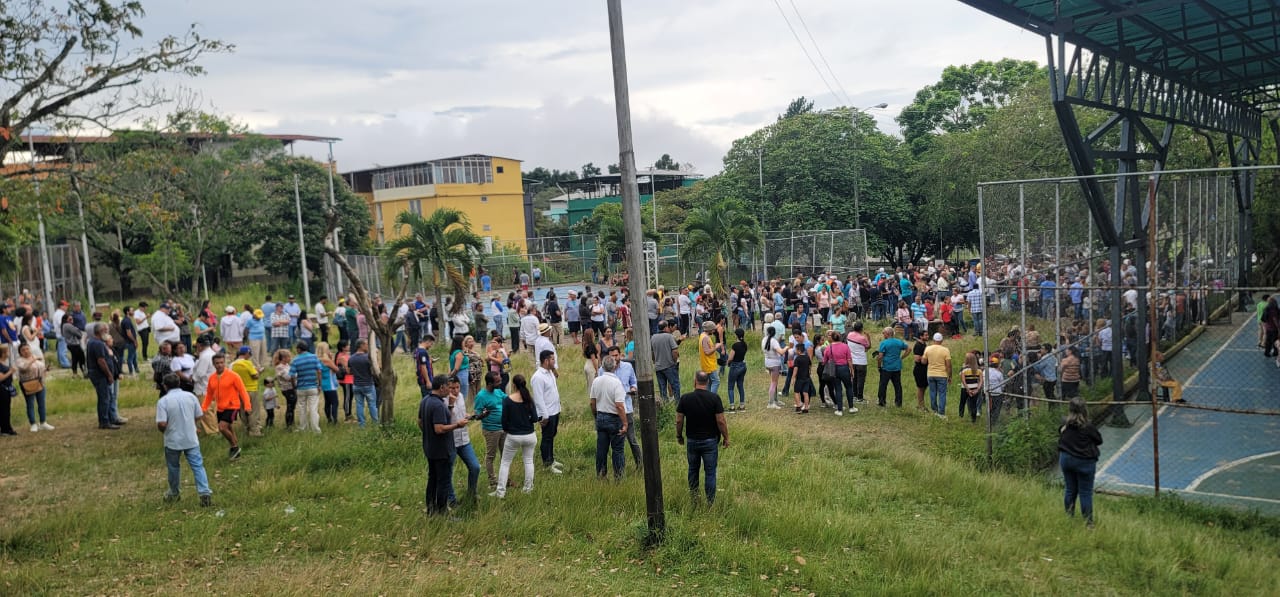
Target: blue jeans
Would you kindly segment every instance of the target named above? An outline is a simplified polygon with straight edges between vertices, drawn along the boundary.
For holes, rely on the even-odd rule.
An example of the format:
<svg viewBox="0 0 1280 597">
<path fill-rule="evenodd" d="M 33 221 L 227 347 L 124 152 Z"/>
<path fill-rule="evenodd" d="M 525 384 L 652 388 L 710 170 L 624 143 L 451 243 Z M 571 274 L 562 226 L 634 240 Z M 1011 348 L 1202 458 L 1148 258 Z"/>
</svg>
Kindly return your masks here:
<svg viewBox="0 0 1280 597">
<path fill-rule="evenodd" d="M 718 449 L 718 439 L 691 439 L 686 439 L 686 450 L 688 462 L 688 483 L 691 494 L 695 497 L 698 491 L 700 466 L 705 470 L 705 490 L 708 504 L 714 503 L 717 483 Z"/>
<path fill-rule="evenodd" d="M 42 423 L 46 423 L 46 389 L 41 389 L 40 391 L 32 394 L 24 394 L 29 425 L 38 423 L 36 417 L 37 404 L 39 417 L 38 422 Z"/>
<path fill-rule="evenodd" d="M 982 336 L 983 334 L 984 312 L 972 312 L 973 324 L 976 336 Z"/>
<path fill-rule="evenodd" d="M 598 412 L 595 417 L 597 434 L 596 449 L 596 468 L 598 476 L 603 477 L 607 475 L 607 462 L 611 454 L 615 478 L 622 478 L 625 466 L 624 444 L 626 440 L 625 436 L 620 434 L 622 421 L 618 416 L 601 412 Z"/>
<path fill-rule="evenodd" d="M 953 318 L 955 329 L 955 333 L 961 334 L 966 332 L 967 330 L 964 317 L 964 309 L 957 309 L 953 311 Z"/>
<path fill-rule="evenodd" d="M 118 408 L 119 378 L 117 377 L 114 383 L 110 385 L 110 391 L 109 414 L 111 422 L 115 422 L 120 420 L 120 416 Z"/>
<path fill-rule="evenodd" d="M 371 421 L 375 423 L 380 421 L 377 403 L 377 395 L 376 386 L 353 386 L 353 391 L 355 399 L 355 410 L 359 426 L 363 427 L 365 424 L 365 418 L 364 414 L 365 410 L 363 405 L 367 403 Z"/>
<path fill-rule="evenodd" d="M 67 341 L 58 338 L 56 350 L 58 363 L 63 369 L 70 368 L 71 364 Z"/>
<path fill-rule="evenodd" d="M 1065 482 L 1064 507 L 1067 512 L 1074 515 L 1075 503 L 1078 497 L 1080 504 L 1081 513 L 1086 520 L 1092 520 L 1093 504 L 1093 491 L 1097 461 L 1079 458 L 1065 452 L 1060 452 L 1060 465 Z"/>
<path fill-rule="evenodd" d="M 91 380 L 96 396 L 96 407 L 97 417 L 100 425 L 107 425 L 112 421 L 110 412 L 111 402 L 111 385 L 104 378 L 94 377 Z"/>
<path fill-rule="evenodd" d="M 459 380 L 461 396 L 465 397 L 469 395 L 470 379 L 469 381 L 470 368 L 458 369 L 456 376 Z"/>
<path fill-rule="evenodd" d="M 137 355 L 137 349 L 136 345 L 126 343 L 124 350 L 124 363 L 129 373 L 137 374 L 139 370 Z"/>
<path fill-rule="evenodd" d="M 720 382 L 720 376 L 718 370 L 713 370 L 708 373 L 709 377 L 709 381 L 708 390 L 713 393 L 718 393 Z"/>
<path fill-rule="evenodd" d="M 452 504 L 457 502 L 453 481 L 453 466 L 457 459 L 461 459 L 468 470 L 468 495 L 475 496 L 477 492 L 477 485 L 480 473 L 480 465 L 472 445 L 469 443 L 462 446 L 457 447 L 454 457 L 449 460 L 449 468 L 447 498 L 447 503 Z"/>
<path fill-rule="evenodd" d="M 680 389 L 679 370 L 678 365 L 670 368 L 655 371 L 659 389 L 663 401 L 672 400 L 676 400 L 681 396 Z"/>
<path fill-rule="evenodd" d="M 930 405 L 931 409 L 936 413 L 941 415 L 945 415 L 948 384 L 948 379 L 944 377 L 931 377 L 927 378 L 929 391 Z"/>
<path fill-rule="evenodd" d="M 180 458 L 185 455 L 187 462 L 193 473 L 198 495 L 211 495 L 211 490 L 203 464 L 203 459 L 199 446 L 184 450 L 176 450 L 165 447 L 165 457 L 168 476 L 169 495 L 177 496 L 180 492 Z"/>
<path fill-rule="evenodd" d="M 745 405 L 746 401 L 744 387 L 744 382 L 747 369 L 745 362 L 731 362 L 729 365 L 728 384 L 727 385 L 728 399 L 730 406 L 734 406 L 734 391 L 736 387 L 741 404 Z"/>
<path fill-rule="evenodd" d="M 274 353 L 279 350 L 290 350 L 291 348 L 288 337 L 270 337 L 270 351 Z"/>
</svg>

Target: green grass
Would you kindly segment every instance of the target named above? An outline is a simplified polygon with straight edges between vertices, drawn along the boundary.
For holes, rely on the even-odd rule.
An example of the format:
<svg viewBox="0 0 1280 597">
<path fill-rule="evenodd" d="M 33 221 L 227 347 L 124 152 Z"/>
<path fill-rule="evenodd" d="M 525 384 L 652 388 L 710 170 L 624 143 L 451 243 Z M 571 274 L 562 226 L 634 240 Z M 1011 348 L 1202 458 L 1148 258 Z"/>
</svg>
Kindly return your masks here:
<svg viewBox="0 0 1280 597">
<path fill-rule="evenodd" d="M 1280 538 L 1275 520 L 1175 502 L 1098 496 L 1096 530 L 1062 515 L 1061 490 L 1039 478 L 979 471 L 985 444 L 979 428 L 954 418 L 944 421 L 907 409 L 866 407 L 856 415 L 837 418 L 821 408 L 806 416 L 763 409 L 765 378 L 754 343 L 749 377 L 750 413 L 728 415 L 733 445 L 721 452 L 718 501 L 714 508 L 694 507 L 685 489 L 684 452 L 667 429 L 660 442 L 668 531 L 664 545 L 643 549 L 644 483 L 633 473 L 619 483 L 597 481 L 593 473 L 594 442 L 579 357 L 571 346 L 561 348 L 564 415 L 557 453 L 569 470 L 559 477 L 539 471 L 532 495 L 513 492 L 503 501 L 483 497 L 450 522 L 423 515 L 424 464 L 414 417 L 416 401 L 407 359 L 397 358 L 402 379 L 394 428 L 325 427 L 321 437 L 274 431 L 245 441 L 243 459 L 230 464 L 221 437 L 202 439 L 216 506 L 199 509 L 185 466 L 183 500 L 176 505 L 161 502 L 165 479 L 160 435 L 150 423 L 155 396 L 145 381 L 125 380 L 120 403 L 132 422 L 117 433 L 95 430 L 92 393 L 84 380 L 58 379 L 50 382 L 50 420 L 58 430 L 3 439 L 0 447 L 0 594 L 227 592 L 290 595 L 332 591 L 344 594 L 771 594 L 1280 594 Z M 515 370 L 530 372 L 528 356 L 521 352 Z M 693 363 L 693 343 L 686 343 L 684 363 Z"/>
</svg>

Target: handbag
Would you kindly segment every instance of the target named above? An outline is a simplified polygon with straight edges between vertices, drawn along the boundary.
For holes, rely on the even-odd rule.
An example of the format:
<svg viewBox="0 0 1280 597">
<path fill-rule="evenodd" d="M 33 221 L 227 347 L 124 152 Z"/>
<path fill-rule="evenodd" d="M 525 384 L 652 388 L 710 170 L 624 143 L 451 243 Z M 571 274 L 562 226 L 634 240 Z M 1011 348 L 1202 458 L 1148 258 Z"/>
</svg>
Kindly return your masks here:
<svg viewBox="0 0 1280 597">
<path fill-rule="evenodd" d="M 823 380 L 828 380 L 835 379 L 836 375 L 836 366 L 833 359 L 829 359 L 824 362 L 821 374 Z"/>
<path fill-rule="evenodd" d="M 38 378 L 24 381 L 20 384 L 25 395 L 30 395 L 35 394 L 43 390 L 44 386 L 42 380 Z"/>
</svg>

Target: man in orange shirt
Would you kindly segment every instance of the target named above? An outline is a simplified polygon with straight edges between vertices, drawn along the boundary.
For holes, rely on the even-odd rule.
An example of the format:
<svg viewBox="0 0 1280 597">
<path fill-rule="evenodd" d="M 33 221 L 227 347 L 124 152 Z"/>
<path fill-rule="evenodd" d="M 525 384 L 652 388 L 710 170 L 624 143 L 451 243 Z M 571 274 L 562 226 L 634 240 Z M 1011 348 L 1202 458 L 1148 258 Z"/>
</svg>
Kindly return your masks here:
<svg viewBox="0 0 1280 597">
<path fill-rule="evenodd" d="M 238 459 L 241 452 L 233 426 L 239 412 L 252 410 L 252 406 L 248 393 L 240 376 L 225 366 L 225 355 L 217 354 L 211 359 L 215 370 L 209 377 L 202 407 L 207 412 L 211 403 L 216 404 L 219 433 L 225 437 L 230 444 L 229 456 L 231 460 Z"/>
</svg>

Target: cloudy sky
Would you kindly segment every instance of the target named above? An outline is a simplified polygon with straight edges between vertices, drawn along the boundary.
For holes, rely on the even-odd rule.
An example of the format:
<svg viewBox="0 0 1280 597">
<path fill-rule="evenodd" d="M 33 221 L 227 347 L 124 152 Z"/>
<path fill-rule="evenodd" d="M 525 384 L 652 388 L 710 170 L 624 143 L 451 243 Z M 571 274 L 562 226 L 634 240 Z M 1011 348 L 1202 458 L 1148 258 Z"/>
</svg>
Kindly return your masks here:
<svg viewBox="0 0 1280 597">
<path fill-rule="evenodd" d="M 197 24 L 202 34 L 235 44 L 236 52 L 204 59 L 209 75 L 184 83 L 199 92 L 207 107 L 231 115 L 260 131 L 341 136 L 335 152 L 341 170 L 405 163 L 470 152 L 521 158 L 524 165 L 576 170 L 589 161 L 601 166 L 618 161 L 605 1 L 423 0 L 198 0 L 150 0 L 144 30 L 149 37 Z M 882 129 L 896 134 L 893 118 L 921 86 L 937 81 L 944 66 L 1007 57 L 1044 61 L 1042 39 L 953 0 L 648 0 L 623 2 L 637 161 L 642 167 L 666 152 L 706 173 L 717 173 L 730 142 L 774 120 L 790 100 L 801 95 L 814 99 L 819 109 L 851 104 L 864 107 L 887 101 L 889 109 L 876 112 Z M 783 19 L 784 14 L 826 79 L 824 83 Z M 320 156 L 322 147 L 298 149 Z"/>
</svg>

